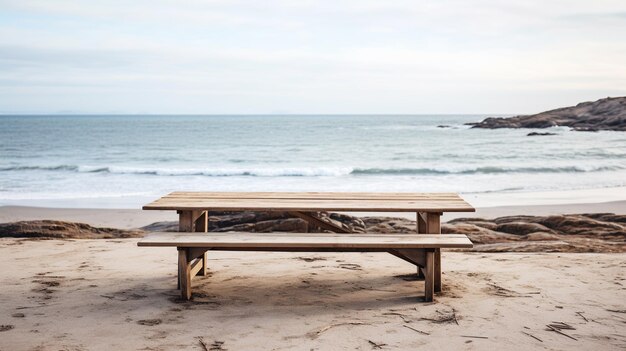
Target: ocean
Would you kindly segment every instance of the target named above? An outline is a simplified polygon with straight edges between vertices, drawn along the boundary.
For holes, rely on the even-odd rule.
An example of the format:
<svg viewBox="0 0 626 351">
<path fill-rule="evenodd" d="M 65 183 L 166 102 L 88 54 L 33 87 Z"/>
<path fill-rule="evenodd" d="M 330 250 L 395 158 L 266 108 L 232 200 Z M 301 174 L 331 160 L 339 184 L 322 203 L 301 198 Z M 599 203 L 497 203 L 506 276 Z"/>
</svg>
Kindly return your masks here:
<svg viewBox="0 0 626 351">
<path fill-rule="evenodd" d="M 626 185 L 626 134 L 618 132 L 573 132 L 564 127 L 545 130 L 558 135 L 529 137 L 527 129 L 471 129 L 463 123 L 483 120 L 484 115 L 231 115 L 227 116 L 143 115 L 84 116 L 77 115 L 24 116 L 0 116 L 0 205 L 36 205 L 78 207 L 116 207 L 137 208 L 147 201 L 172 191 L 182 190 L 213 191 L 374 191 L 459 192 L 463 194 L 508 193 L 619 187 Z"/>
</svg>

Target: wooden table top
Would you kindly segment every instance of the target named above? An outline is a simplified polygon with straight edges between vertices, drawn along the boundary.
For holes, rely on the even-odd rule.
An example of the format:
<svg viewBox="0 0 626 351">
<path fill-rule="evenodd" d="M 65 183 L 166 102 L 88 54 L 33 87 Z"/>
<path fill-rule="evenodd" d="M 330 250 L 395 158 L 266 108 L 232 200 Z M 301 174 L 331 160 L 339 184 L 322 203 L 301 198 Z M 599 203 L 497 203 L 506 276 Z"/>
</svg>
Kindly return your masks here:
<svg viewBox="0 0 626 351">
<path fill-rule="evenodd" d="M 456 193 L 388 193 L 366 192 L 173 192 L 143 206 L 143 210 L 203 210 L 226 211 L 301 211 L 306 212 L 329 211 L 385 212 L 472 212 L 476 210 Z"/>
</svg>

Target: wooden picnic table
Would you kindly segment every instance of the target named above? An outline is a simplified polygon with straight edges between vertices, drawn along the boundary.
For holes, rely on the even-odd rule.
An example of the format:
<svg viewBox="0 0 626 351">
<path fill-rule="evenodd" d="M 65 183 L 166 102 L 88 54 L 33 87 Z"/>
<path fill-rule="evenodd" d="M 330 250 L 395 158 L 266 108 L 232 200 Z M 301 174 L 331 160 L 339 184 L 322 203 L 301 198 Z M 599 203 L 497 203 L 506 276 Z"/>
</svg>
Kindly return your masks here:
<svg viewBox="0 0 626 351">
<path fill-rule="evenodd" d="M 345 228 L 320 218 L 317 214 L 322 211 L 353 212 L 409 212 L 416 213 L 417 233 L 424 234 L 441 234 L 441 215 L 445 212 L 472 212 L 476 210 L 456 193 L 389 193 L 367 192 L 173 192 L 143 206 L 143 210 L 176 210 L 179 215 L 179 232 L 208 232 L 209 211 L 248 211 L 271 212 L 286 212 L 303 219 L 312 225 L 337 233 L 349 233 Z M 441 254 L 438 248 L 434 255 L 434 291 L 441 292 Z M 203 261 L 206 267 L 206 252 Z M 419 275 L 423 273 L 418 269 Z"/>
</svg>

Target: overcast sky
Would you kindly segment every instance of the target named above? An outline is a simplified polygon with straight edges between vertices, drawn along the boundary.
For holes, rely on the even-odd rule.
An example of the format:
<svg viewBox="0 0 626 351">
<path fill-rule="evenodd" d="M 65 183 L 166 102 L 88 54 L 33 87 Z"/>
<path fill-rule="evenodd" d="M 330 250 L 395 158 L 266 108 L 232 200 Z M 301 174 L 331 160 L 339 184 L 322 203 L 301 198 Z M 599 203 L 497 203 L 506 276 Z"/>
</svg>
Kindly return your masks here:
<svg viewBox="0 0 626 351">
<path fill-rule="evenodd" d="M 386 1 L 194 1 L 160 0 L 106 1 L 0 0 L 0 113 L 402 113 L 530 113 L 609 96 L 626 95 L 626 1 L 527 0 L 523 1 Z"/>
</svg>

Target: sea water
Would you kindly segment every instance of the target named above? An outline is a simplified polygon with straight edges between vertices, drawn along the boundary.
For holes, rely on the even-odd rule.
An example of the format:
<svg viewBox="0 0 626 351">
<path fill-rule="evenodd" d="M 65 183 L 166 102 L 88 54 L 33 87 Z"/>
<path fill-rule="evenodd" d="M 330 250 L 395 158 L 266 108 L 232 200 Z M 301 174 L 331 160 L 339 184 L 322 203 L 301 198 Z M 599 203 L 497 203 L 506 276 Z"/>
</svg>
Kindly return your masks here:
<svg viewBox="0 0 626 351">
<path fill-rule="evenodd" d="M 81 207 L 139 207 L 142 203 L 172 191 L 383 191 L 406 192 L 459 192 L 465 194 L 504 193 L 620 187 L 626 185 L 626 132 L 575 132 L 562 127 L 534 131 L 557 133 L 552 136 L 527 136 L 529 129 L 472 129 L 464 123 L 482 120 L 486 116 L 476 115 L 267 115 L 226 116 L 140 115 L 91 116 L 69 115 L 39 116 L 6 116 L 0 116 L 0 205 L 51 205 Z"/>
</svg>

